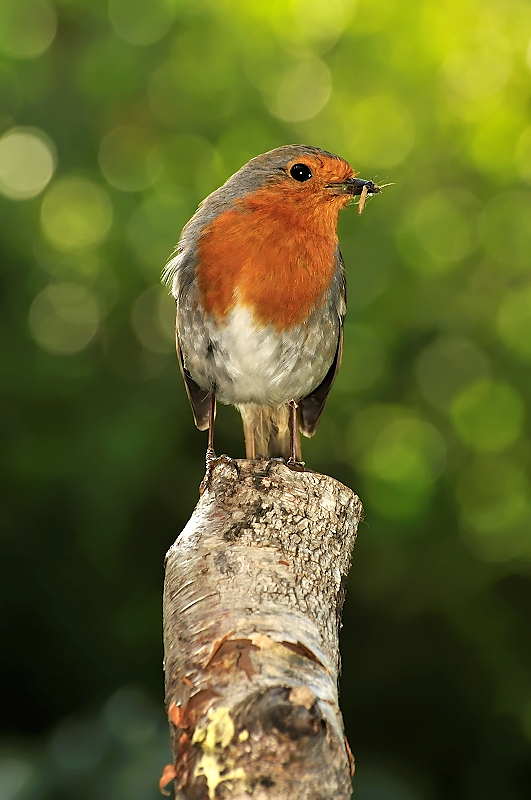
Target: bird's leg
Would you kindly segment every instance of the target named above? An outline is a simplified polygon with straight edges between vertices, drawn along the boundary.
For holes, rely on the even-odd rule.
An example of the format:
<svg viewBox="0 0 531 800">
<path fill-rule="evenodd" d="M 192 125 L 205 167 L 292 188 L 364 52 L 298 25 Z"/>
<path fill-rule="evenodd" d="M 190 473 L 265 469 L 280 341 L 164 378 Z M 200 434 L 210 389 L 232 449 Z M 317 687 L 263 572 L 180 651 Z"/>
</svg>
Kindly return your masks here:
<svg viewBox="0 0 531 800">
<path fill-rule="evenodd" d="M 199 490 L 201 496 L 207 488 L 215 466 L 219 461 L 224 461 L 234 467 L 239 478 L 239 469 L 236 461 L 228 456 L 222 454 L 218 459 L 214 449 L 214 430 L 216 411 L 216 400 L 215 391 L 211 392 L 210 399 L 208 435 L 208 439 L 206 455 L 206 470 L 205 475 L 200 485 Z"/>
<path fill-rule="evenodd" d="M 216 411 L 216 398 L 215 393 L 213 390 L 210 395 L 209 421 L 208 426 L 208 441 L 206 455 L 207 472 L 208 472 L 209 463 L 216 460 L 216 455 L 214 449 L 214 430 Z"/>
<path fill-rule="evenodd" d="M 214 448 L 214 429 L 216 410 L 216 398 L 215 393 L 213 390 L 210 395 L 210 402 L 208 424 L 208 440 L 206 454 L 206 468 L 205 475 L 200 485 L 199 490 L 201 496 L 208 487 L 213 470 L 217 459 Z"/>
<path fill-rule="evenodd" d="M 290 456 L 286 463 L 289 468 L 296 471 L 304 471 L 304 462 L 297 462 L 297 446 L 296 448 L 298 429 L 298 414 L 297 416 L 298 405 L 295 400 L 289 400 L 289 420 L 290 442 Z"/>
<path fill-rule="evenodd" d="M 298 404 L 292 399 L 289 403 L 289 420 L 290 442 L 290 453 L 289 462 L 296 462 L 296 440 L 297 412 Z"/>
</svg>

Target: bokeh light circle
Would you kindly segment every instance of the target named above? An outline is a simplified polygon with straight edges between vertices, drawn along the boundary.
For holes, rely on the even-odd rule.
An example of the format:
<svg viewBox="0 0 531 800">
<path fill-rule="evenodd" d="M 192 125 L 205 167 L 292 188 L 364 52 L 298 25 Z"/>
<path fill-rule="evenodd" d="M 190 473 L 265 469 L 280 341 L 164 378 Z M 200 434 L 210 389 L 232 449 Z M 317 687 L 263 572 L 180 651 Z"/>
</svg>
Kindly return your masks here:
<svg viewBox="0 0 531 800">
<path fill-rule="evenodd" d="M 46 0 L 3 0 L 0 4 L 0 50 L 10 56 L 22 59 L 28 59 L 37 57 L 47 50 L 55 37 L 57 25 L 57 16 L 54 6 Z"/>
<path fill-rule="evenodd" d="M 100 312 L 97 297 L 82 285 L 71 283 L 55 283 L 50 285 L 37 296 L 31 306 L 28 319 L 30 329 L 34 339 L 41 348 L 56 355 L 69 355 L 80 351 L 87 347 L 97 333 L 100 320 Z"/>
<path fill-rule="evenodd" d="M 125 236 L 128 243 L 133 249 L 137 258 L 146 268 L 146 272 L 152 280 L 160 276 L 161 268 L 168 260 L 179 238 L 182 228 L 193 211 L 193 206 L 188 199 L 182 192 L 175 191 L 171 193 L 158 193 L 149 197 L 134 210 L 126 226 Z"/>
<path fill-rule="evenodd" d="M 342 362 L 343 368 L 339 371 L 335 386 L 335 391 L 352 392 L 365 389 L 373 385 L 383 374 L 386 366 L 386 360 L 383 342 L 377 334 L 370 327 L 349 322 L 344 325 L 344 338 Z"/>
<path fill-rule="evenodd" d="M 516 165 L 522 179 L 528 183 L 531 183 L 531 126 L 529 126 L 522 133 L 518 141 L 515 154 Z"/>
<path fill-rule="evenodd" d="M 397 520 L 414 519 L 425 511 L 435 490 L 436 482 L 446 463 L 446 442 L 435 426 L 419 418 L 406 406 L 390 404 L 376 404 L 365 408 L 358 414 L 347 432 L 346 444 L 355 455 L 363 476 L 362 492 L 367 504 L 384 518 Z"/>
<path fill-rule="evenodd" d="M 133 306 L 131 318 L 134 331 L 140 343 L 147 349 L 156 353 L 173 353 L 175 349 L 175 301 L 170 297 L 167 288 L 157 285 L 146 289 L 136 300 Z"/>
<path fill-rule="evenodd" d="M 56 728 L 51 737 L 49 747 L 51 756 L 55 765 L 65 773 L 74 776 L 82 775 L 94 769 L 101 761 L 107 752 L 110 737 L 102 721 L 93 719 L 76 719 L 71 717 L 63 720 Z"/>
<path fill-rule="evenodd" d="M 346 145 L 349 152 L 351 163 L 381 168 L 397 165 L 405 158 L 415 139 L 415 126 L 413 120 L 404 103 L 390 95 L 384 94 L 367 98 L 359 102 L 348 117 L 348 127 L 345 133 Z"/>
<path fill-rule="evenodd" d="M 444 262 L 452 262 L 461 260 L 469 254 L 475 247 L 475 242 L 473 232 L 466 214 L 442 192 L 435 192 L 423 198 L 417 207 L 415 217 L 414 226 L 417 237 L 421 245 L 432 258 Z"/>
<path fill-rule="evenodd" d="M 375 440 L 370 456 L 370 471 L 381 479 L 388 482 L 419 489 L 430 485 L 440 473 L 444 465 L 446 450 L 444 439 L 432 425 L 421 420 L 413 419 L 398 419 L 386 426 Z"/>
<path fill-rule="evenodd" d="M 34 793 L 35 779 L 37 772 L 36 765 L 26 758 L 18 757 L 13 755 L 5 754 L 0 759 L 0 789 L 2 792 L 1 797 L 10 800 L 15 800 Z"/>
<path fill-rule="evenodd" d="M 457 485 L 457 494 L 462 512 L 462 519 L 479 533 L 487 534 L 497 531 L 501 532 L 520 520 L 529 508 L 529 487 L 524 470 L 505 458 L 498 456 L 485 456 L 476 458 L 463 472 Z"/>
<path fill-rule="evenodd" d="M 431 405 L 440 410 L 447 411 L 451 403 L 455 398 L 465 387 L 482 378 L 489 377 L 490 373 L 490 363 L 486 356 L 478 349 L 474 343 L 464 337 L 451 335 L 445 335 L 440 337 L 425 348 L 421 353 L 417 362 L 417 380 L 421 391 L 424 397 Z"/>
<path fill-rule="evenodd" d="M 23 200 L 36 196 L 46 187 L 53 175 L 55 168 L 55 149 L 50 139 L 41 130 L 30 128 L 13 128 L 0 139 L 0 193 L 13 200 Z"/>
<path fill-rule="evenodd" d="M 122 191 L 139 191 L 145 189 L 155 182 L 162 172 L 164 164 L 161 150 L 155 138 L 148 131 L 137 125 L 118 126 L 103 138 L 99 151 L 99 162 L 102 172 L 109 183 Z"/>
<path fill-rule="evenodd" d="M 344 30 L 355 10 L 356 0 L 328 0 L 324 2 L 320 0 L 292 0 L 291 11 L 293 22 L 298 29 L 298 33 L 302 40 L 313 46 L 322 44 L 328 47 L 336 41 Z M 284 35 L 294 35 L 292 27 L 284 25 Z M 282 35 L 282 29 L 277 25 L 277 34 Z"/>
<path fill-rule="evenodd" d="M 506 457 L 496 454 L 476 457 L 462 472 L 456 486 L 456 493 L 460 508 L 460 524 L 464 542 L 474 554 L 487 561 L 501 561 L 518 556 L 529 546 L 529 523 L 531 516 L 529 483 L 522 466 L 511 461 Z"/>
<path fill-rule="evenodd" d="M 313 118 L 323 109 L 330 97 L 332 86 L 332 81 L 330 71 L 324 62 L 315 57 L 309 57 L 300 61 L 284 75 L 279 85 L 273 101 L 269 103 L 269 109 L 273 115 L 285 122 L 299 122 Z"/>
<path fill-rule="evenodd" d="M 96 246 L 107 236 L 112 223 L 113 210 L 109 196 L 98 184 L 86 178 L 73 176 L 62 178 L 52 185 L 44 197 L 41 210 L 41 223 L 43 232 L 48 241 L 57 249 L 64 252 L 80 250 Z"/>
<path fill-rule="evenodd" d="M 529 270 L 531 262 L 531 226 L 529 222 L 531 218 L 531 191 L 504 191 L 491 200 L 485 207 L 480 219 L 480 233 L 483 239 L 485 248 L 488 254 L 511 268 Z"/>
<path fill-rule="evenodd" d="M 507 83 L 512 71 L 512 60 L 510 51 L 501 46 L 497 46 L 495 41 L 486 46 L 473 51 L 468 50 L 455 53 L 448 58 L 443 67 L 443 71 L 449 86 L 457 93 L 472 100 L 479 100 L 497 93 Z"/>
<path fill-rule="evenodd" d="M 169 30 L 174 20 L 175 14 L 175 5 L 169 0 L 110 0 L 108 8 L 109 17 L 118 35 L 130 43 L 138 45 L 150 45 L 160 40 Z"/>
<path fill-rule="evenodd" d="M 497 332 L 504 343 L 523 360 L 531 361 L 531 285 L 516 291 L 510 290 L 503 297 L 498 310 L 497 319 Z"/>
<path fill-rule="evenodd" d="M 509 383 L 497 382 L 486 379 L 481 379 L 467 387 L 456 397 L 451 407 L 451 414 L 455 428 L 461 439 L 479 453 L 499 452 L 513 444 L 520 436 L 524 418 L 524 406 L 520 394 Z"/>
<path fill-rule="evenodd" d="M 24 88 L 21 80 L 13 65 L 6 63 L 0 63 L 0 125 L 3 130 L 12 122 L 15 115 L 22 104 L 24 93 Z"/>
</svg>

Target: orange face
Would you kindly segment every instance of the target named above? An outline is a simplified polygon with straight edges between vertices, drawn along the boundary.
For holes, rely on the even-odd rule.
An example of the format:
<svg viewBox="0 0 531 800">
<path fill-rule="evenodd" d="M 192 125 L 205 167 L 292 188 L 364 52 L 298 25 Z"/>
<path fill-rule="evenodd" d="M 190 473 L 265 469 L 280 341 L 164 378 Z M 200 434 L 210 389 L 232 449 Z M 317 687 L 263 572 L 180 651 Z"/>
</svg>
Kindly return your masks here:
<svg viewBox="0 0 531 800">
<path fill-rule="evenodd" d="M 357 174 L 353 170 L 349 163 L 337 156 L 333 156 L 312 154 L 313 155 L 305 155 L 300 158 L 293 158 L 287 166 L 286 173 L 291 175 L 291 170 L 296 164 L 300 164 L 308 166 L 312 173 L 312 178 L 299 183 L 307 190 L 310 190 L 315 193 L 322 192 L 327 187 L 332 190 L 333 185 L 339 185 L 350 179 L 355 178 Z M 323 195 L 323 197 L 333 195 L 333 191 L 329 191 Z"/>
<path fill-rule="evenodd" d="M 301 158 L 293 158 L 287 165 L 284 174 L 241 201 L 244 206 L 254 209 L 259 207 L 269 213 L 273 213 L 276 206 L 278 213 L 288 214 L 290 205 L 300 214 L 305 214 L 306 223 L 310 224 L 308 217 L 319 216 L 323 221 L 323 230 L 331 226 L 335 229 L 339 210 L 349 203 L 353 196 L 347 184 L 357 176 L 351 166 L 341 158 L 321 155 L 306 155 Z"/>
<path fill-rule="evenodd" d="M 337 266 L 337 219 L 339 211 L 352 199 L 352 187 L 347 183 L 356 176 L 349 164 L 338 157 L 306 154 L 289 162 L 284 171 L 255 191 L 235 201 L 234 207 L 216 217 L 203 231 L 199 240 L 197 273 L 199 288 L 205 309 L 221 323 L 237 302 L 249 307 L 258 323 L 271 324 L 279 328 L 291 327 L 305 320 L 313 306 L 323 301 Z"/>
</svg>

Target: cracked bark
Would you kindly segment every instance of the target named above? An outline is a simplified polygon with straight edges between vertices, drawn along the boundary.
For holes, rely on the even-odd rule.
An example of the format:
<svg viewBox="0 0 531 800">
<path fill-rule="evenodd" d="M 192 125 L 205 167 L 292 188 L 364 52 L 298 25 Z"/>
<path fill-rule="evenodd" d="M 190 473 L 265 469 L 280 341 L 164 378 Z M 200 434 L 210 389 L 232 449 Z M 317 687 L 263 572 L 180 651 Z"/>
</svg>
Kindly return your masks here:
<svg viewBox="0 0 531 800">
<path fill-rule="evenodd" d="M 170 726 L 173 764 L 166 767 L 160 783 L 163 790 L 173 781 L 177 800 L 342 800 L 351 797 L 352 758 L 344 735 L 337 690 L 340 657 L 338 639 L 346 578 L 362 508 L 354 492 L 329 477 L 310 472 L 293 472 L 281 464 L 242 460 L 238 462 L 239 478 L 233 465 L 220 461 L 190 520 L 167 554 L 164 594 L 164 627 L 166 704 Z"/>
</svg>

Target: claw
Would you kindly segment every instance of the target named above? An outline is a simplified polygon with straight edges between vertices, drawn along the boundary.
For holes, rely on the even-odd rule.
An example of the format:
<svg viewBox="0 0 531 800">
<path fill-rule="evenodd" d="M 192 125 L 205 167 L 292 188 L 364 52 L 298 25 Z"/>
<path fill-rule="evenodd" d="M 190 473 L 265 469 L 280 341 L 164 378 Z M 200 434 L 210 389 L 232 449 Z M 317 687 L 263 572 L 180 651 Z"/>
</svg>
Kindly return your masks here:
<svg viewBox="0 0 531 800">
<path fill-rule="evenodd" d="M 298 472 L 306 472 L 305 466 L 305 462 L 297 461 L 292 458 L 290 458 L 285 462 L 287 467 L 293 471 Z"/>
<path fill-rule="evenodd" d="M 264 470 L 264 475 L 268 477 L 271 467 L 276 464 L 281 464 L 286 465 L 286 459 L 282 457 L 274 457 L 268 459 Z"/>
<path fill-rule="evenodd" d="M 237 460 L 225 454 L 221 454 L 217 459 L 217 463 L 224 463 L 233 467 L 236 472 L 236 476 L 239 480 L 240 476 L 240 468 L 237 462 Z"/>
<path fill-rule="evenodd" d="M 227 455 L 223 454 L 217 457 L 213 449 L 209 448 L 206 454 L 206 468 L 205 475 L 199 487 L 199 494 L 201 497 L 209 487 L 211 478 L 215 468 L 220 463 L 225 463 L 235 468 L 237 480 L 240 476 L 240 470 L 237 461 Z"/>
</svg>

